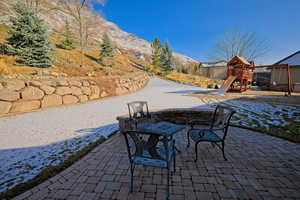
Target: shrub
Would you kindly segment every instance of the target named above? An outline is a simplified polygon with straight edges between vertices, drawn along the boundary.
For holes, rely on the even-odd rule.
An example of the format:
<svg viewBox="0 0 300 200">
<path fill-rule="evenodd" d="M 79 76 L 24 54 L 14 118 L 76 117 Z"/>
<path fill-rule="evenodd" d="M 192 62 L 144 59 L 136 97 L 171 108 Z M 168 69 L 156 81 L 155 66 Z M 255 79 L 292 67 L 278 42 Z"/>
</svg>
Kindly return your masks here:
<svg viewBox="0 0 300 200">
<path fill-rule="evenodd" d="M 51 66 L 53 61 L 52 58 L 50 44 L 47 31 L 43 24 L 42 20 L 38 18 L 36 14 L 27 7 L 24 3 L 18 2 L 14 8 L 16 15 L 11 18 L 12 28 L 7 32 L 12 36 L 7 39 L 13 53 L 17 56 L 16 60 L 18 64 L 22 65 L 26 65 L 34 67 L 40 67 L 42 68 Z"/>
</svg>

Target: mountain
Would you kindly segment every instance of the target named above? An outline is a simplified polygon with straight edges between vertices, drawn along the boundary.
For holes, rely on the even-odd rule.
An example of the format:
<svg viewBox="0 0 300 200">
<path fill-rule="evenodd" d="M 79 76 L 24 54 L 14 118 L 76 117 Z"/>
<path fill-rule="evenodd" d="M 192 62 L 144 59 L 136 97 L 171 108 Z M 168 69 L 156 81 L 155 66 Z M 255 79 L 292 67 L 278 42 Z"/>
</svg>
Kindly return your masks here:
<svg viewBox="0 0 300 200">
<path fill-rule="evenodd" d="M 132 56 L 142 55 L 144 57 L 149 59 L 151 54 L 151 46 L 149 42 L 124 31 L 115 24 L 106 20 L 97 13 L 93 12 L 91 8 L 85 8 L 82 13 L 81 17 L 85 20 L 83 28 L 89 31 L 87 35 L 89 38 L 88 45 L 98 45 L 101 40 L 102 36 L 105 32 L 110 36 L 112 40 L 121 51 Z M 76 10 L 76 4 L 72 3 L 77 1 L 76 0 L 26 0 L 38 14 L 40 18 L 42 18 L 52 34 L 57 34 L 63 32 L 66 20 L 73 23 L 73 32 L 78 33 L 79 31 Z M 8 24 L 8 17 L 11 13 L 12 7 L 18 0 L 0 0 L 0 22 Z M 176 60 L 184 65 L 192 63 L 198 63 L 198 62 L 187 56 L 180 54 L 174 53 Z"/>
</svg>

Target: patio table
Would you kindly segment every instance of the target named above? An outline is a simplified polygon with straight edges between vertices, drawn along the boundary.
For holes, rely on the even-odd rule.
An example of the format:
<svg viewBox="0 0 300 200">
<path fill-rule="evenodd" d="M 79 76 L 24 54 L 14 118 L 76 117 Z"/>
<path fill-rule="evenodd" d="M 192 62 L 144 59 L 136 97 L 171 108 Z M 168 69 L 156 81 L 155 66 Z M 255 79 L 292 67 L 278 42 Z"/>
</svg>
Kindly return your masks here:
<svg viewBox="0 0 300 200">
<path fill-rule="evenodd" d="M 174 135 L 184 129 L 186 127 L 183 125 L 179 125 L 168 122 L 157 122 L 156 123 L 152 122 L 146 122 L 137 124 L 136 130 L 141 131 L 147 132 L 151 132 L 152 134 L 148 139 L 147 144 L 150 155 L 154 157 L 157 157 L 158 155 L 156 147 L 159 141 L 160 141 L 159 137 L 163 137 L 162 141 L 165 139 L 172 140 L 173 136 Z M 180 152 L 176 146 L 175 147 L 176 151 Z"/>
</svg>

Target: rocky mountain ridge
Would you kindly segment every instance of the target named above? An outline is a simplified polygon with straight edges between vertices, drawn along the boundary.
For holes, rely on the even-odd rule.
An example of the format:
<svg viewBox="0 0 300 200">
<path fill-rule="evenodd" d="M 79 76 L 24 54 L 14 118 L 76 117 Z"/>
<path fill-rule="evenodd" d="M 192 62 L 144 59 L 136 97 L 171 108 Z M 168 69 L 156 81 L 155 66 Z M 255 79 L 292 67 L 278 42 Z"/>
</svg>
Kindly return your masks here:
<svg viewBox="0 0 300 200">
<path fill-rule="evenodd" d="M 150 57 L 152 49 L 151 48 L 151 44 L 147 41 L 143 39 L 137 37 L 120 29 L 117 25 L 113 23 L 108 21 L 96 13 L 92 12 L 92 9 L 87 9 L 83 11 L 83 16 L 87 19 L 86 28 L 89 32 L 89 37 L 94 41 L 90 43 L 98 43 L 101 39 L 103 34 L 106 32 L 121 51 L 123 51 L 132 55 L 142 55 L 146 58 Z M 38 13 L 39 17 L 43 19 L 48 28 L 51 33 L 60 33 L 63 31 L 66 20 L 73 22 L 73 32 L 78 33 L 77 23 L 74 16 L 69 12 L 68 8 L 63 5 L 61 0 L 30 0 L 33 2 L 39 2 L 39 8 Z M 12 12 L 12 7 L 18 0 L 1 0 L 0 5 L 0 22 L 7 24 L 9 16 Z M 181 63 L 185 65 L 192 63 L 196 63 L 198 62 L 189 57 L 181 54 L 174 53 L 175 58 Z M 70 3 L 73 0 L 69 0 Z"/>
</svg>

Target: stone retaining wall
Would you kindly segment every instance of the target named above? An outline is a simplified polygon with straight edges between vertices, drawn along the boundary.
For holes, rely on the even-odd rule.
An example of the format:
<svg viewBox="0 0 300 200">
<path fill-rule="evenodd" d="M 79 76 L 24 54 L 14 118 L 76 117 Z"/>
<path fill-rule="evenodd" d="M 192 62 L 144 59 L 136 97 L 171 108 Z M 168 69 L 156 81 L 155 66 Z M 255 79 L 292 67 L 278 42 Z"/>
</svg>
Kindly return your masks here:
<svg viewBox="0 0 300 200">
<path fill-rule="evenodd" d="M 203 121 L 211 119 L 211 118 L 213 114 L 213 110 L 206 109 L 188 108 L 175 108 L 173 109 L 168 109 L 155 111 L 151 111 L 150 114 L 151 118 L 140 119 L 140 121 L 147 121 L 156 122 L 165 121 L 177 124 L 186 125 L 188 121 L 195 120 L 203 120 Z M 130 120 L 128 115 L 127 115 L 116 117 L 119 122 L 119 126 L 120 130 L 132 130 L 134 125 L 133 121 Z M 199 124 L 204 124 L 204 122 L 200 122 Z"/>
<path fill-rule="evenodd" d="M 62 105 L 67 105 L 87 102 L 87 101 L 101 98 L 109 96 L 119 95 L 136 91 L 144 87 L 147 83 L 149 79 L 148 75 L 143 73 L 137 73 L 139 74 L 134 74 L 124 77 L 110 77 L 109 79 L 97 78 L 87 78 L 83 77 L 71 78 L 61 78 L 59 79 L 51 78 L 47 80 L 4 80 L 0 81 L 0 115 L 4 115 L 10 113 L 17 113 L 26 112 L 43 108 L 55 107 Z M 104 81 L 109 81 L 109 83 L 103 82 Z"/>
</svg>

